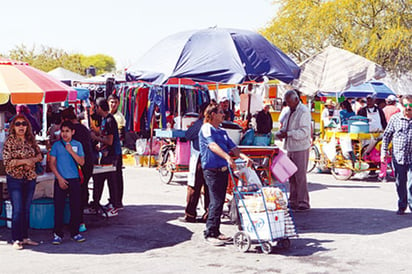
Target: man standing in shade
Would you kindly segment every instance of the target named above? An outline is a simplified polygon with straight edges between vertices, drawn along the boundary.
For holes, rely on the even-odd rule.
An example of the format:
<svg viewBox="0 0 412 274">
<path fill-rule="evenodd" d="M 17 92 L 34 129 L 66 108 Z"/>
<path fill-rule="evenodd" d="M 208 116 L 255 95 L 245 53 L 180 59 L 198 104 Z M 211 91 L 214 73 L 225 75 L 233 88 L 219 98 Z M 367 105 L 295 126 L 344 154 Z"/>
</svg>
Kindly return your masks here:
<svg viewBox="0 0 412 274">
<path fill-rule="evenodd" d="M 311 116 L 307 107 L 300 102 L 299 97 L 294 90 L 288 90 L 284 96 L 284 100 L 289 108 L 285 114 L 285 121 L 282 127 L 276 135 L 279 139 L 284 140 L 284 147 L 287 151 L 288 156 L 298 168 L 297 172 L 289 179 L 290 187 L 290 193 L 289 202 L 292 209 L 299 211 L 305 211 L 310 209 L 309 197 L 306 172 L 307 168 L 309 153 L 309 149 L 311 145 Z"/>
<path fill-rule="evenodd" d="M 407 207 L 412 211 L 412 95 L 407 95 L 401 99 L 402 108 L 401 112 L 392 115 L 384 132 L 382 140 L 381 153 L 381 162 L 385 164 L 387 155 L 389 143 L 392 141 L 392 159 L 396 180 L 396 186 L 398 197 L 398 209 L 396 214 L 403 215 Z"/>
</svg>

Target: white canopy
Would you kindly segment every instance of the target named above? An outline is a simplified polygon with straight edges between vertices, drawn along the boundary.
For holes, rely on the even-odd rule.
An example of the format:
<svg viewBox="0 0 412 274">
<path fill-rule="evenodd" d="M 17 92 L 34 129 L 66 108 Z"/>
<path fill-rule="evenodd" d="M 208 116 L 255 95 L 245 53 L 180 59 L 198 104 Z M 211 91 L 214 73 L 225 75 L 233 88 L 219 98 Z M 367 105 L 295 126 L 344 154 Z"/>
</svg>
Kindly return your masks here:
<svg viewBox="0 0 412 274">
<path fill-rule="evenodd" d="M 76 81 L 81 81 L 85 79 L 85 77 L 79 74 L 63 68 L 62 67 L 58 67 L 48 72 L 48 74 L 52 76 L 61 81 L 69 81 L 67 80 Z"/>
<path fill-rule="evenodd" d="M 363 57 L 342 49 L 331 46 L 329 46 L 321 52 L 312 56 L 300 64 L 301 72 L 299 79 L 294 81 L 293 86 L 308 95 L 312 95 L 319 91 L 328 92 L 339 92 L 348 89 L 349 87 L 359 85 L 367 81 L 374 79 L 379 79 L 385 76 L 385 71 L 382 67 L 371 61 Z"/>
</svg>

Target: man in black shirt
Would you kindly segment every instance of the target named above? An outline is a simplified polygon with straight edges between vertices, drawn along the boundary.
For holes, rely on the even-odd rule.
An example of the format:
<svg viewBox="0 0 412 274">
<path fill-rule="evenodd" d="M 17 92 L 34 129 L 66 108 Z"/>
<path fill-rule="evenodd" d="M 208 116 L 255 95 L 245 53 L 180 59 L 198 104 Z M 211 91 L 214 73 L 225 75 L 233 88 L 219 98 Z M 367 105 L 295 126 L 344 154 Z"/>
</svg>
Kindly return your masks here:
<svg viewBox="0 0 412 274">
<path fill-rule="evenodd" d="M 100 164 L 107 165 L 113 164 L 116 168 L 116 171 L 93 175 L 94 183 L 93 199 L 95 204 L 99 204 L 102 194 L 105 180 L 108 179 L 109 195 L 109 203 L 105 206 L 109 217 L 118 215 L 118 210 L 123 208 L 122 200 L 123 192 L 123 180 L 121 172 L 122 166 L 122 158 L 121 147 L 117 123 L 112 114 L 110 114 L 108 102 L 103 98 L 98 98 L 96 101 L 96 113 L 103 118 L 101 124 L 100 130 L 98 133 L 92 132 L 91 136 L 93 140 L 99 141 L 99 152 L 101 155 Z"/>
</svg>

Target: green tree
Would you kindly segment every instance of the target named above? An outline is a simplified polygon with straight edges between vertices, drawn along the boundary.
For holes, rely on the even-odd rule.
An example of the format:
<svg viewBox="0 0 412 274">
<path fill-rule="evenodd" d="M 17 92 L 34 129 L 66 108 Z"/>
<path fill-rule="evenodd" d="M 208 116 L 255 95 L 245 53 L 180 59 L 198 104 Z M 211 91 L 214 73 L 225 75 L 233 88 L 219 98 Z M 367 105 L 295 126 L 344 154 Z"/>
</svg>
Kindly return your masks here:
<svg viewBox="0 0 412 274">
<path fill-rule="evenodd" d="M 412 32 L 410 31 L 412 23 L 412 16 L 410 0 L 316 0 L 279 0 L 273 2 L 280 5 L 280 9 L 277 15 L 266 28 L 262 29 L 261 33 L 274 44 L 300 62 L 329 45 L 339 47 L 360 55 L 381 65 L 387 70 L 397 73 L 401 73 L 412 70 Z"/>
<path fill-rule="evenodd" d="M 115 69 L 115 62 L 113 58 L 109 56 L 101 54 L 87 56 L 78 53 L 72 54 L 68 54 L 65 50 L 42 46 L 38 51 L 34 45 L 31 49 L 24 45 L 20 45 L 13 49 L 9 53 L 9 58 L 15 60 L 23 61 L 28 63 L 32 66 L 47 72 L 56 68 L 61 67 L 83 75 L 85 75 L 85 69 L 92 65 L 96 68 L 97 75 L 107 72 L 113 72 Z"/>
</svg>

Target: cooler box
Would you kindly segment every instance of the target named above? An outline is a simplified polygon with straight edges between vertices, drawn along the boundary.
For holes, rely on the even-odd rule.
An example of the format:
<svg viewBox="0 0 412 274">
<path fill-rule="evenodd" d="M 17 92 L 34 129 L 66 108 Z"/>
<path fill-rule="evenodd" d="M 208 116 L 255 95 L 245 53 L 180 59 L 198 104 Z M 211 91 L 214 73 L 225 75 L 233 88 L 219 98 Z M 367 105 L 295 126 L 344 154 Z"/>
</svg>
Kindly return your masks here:
<svg viewBox="0 0 412 274">
<path fill-rule="evenodd" d="M 32 204 L 30 210 L 30 227 L 34 229 L 50 229 L 54 228 L 54 204 L 53 199 L 49 198 L 44 198 L 40 199 L 32 200 Z M 67 198 L 65 203 L 64 214 L 64 223 L 68 225 L 70 218 L 70 214 L 69 199 Z"/>
<path fill-rule="evenodd" d="M 255 226 L 256 232 L 255 231 L 252 224 L 249 219 L 248 215 L 246 213 L 242 214 L 242 218 L 243 226 L 245 230 L 249 235 L 252 240 L 258 240 L 258 236 L 260 240 L 270 240 L 278 238 L 281 238 L 285 236 L 284 210 L 278 210 L 277 211 L 273 211 L 258 213 L 249 213 L 250 218 Z"/>
<path fill-rule="evenodd" d="M 271 133 L 267 134 L 255 134 L 253 144 L 255 146 L 268 146 L 270 145 L 271 137 Z"/>
<path fill-rule="evenodd" d="M 278 154 L 272 161 L 271 167 L 270 168 L 272 173 L 276 178 L 279 182 L 284 183 L 297 171 L 297 167 L 283 151 L 279 150 Z"/>
<path fill-rule="evenodd" d="M 236 145 L 239 145 L 240 143 L 242 130 L 243 130 L 241 126 L 233 122 L 229 121 L 223 121 L 221 125 L 221 128 L 226 131 L 228 135 Z"/>
</svg>

